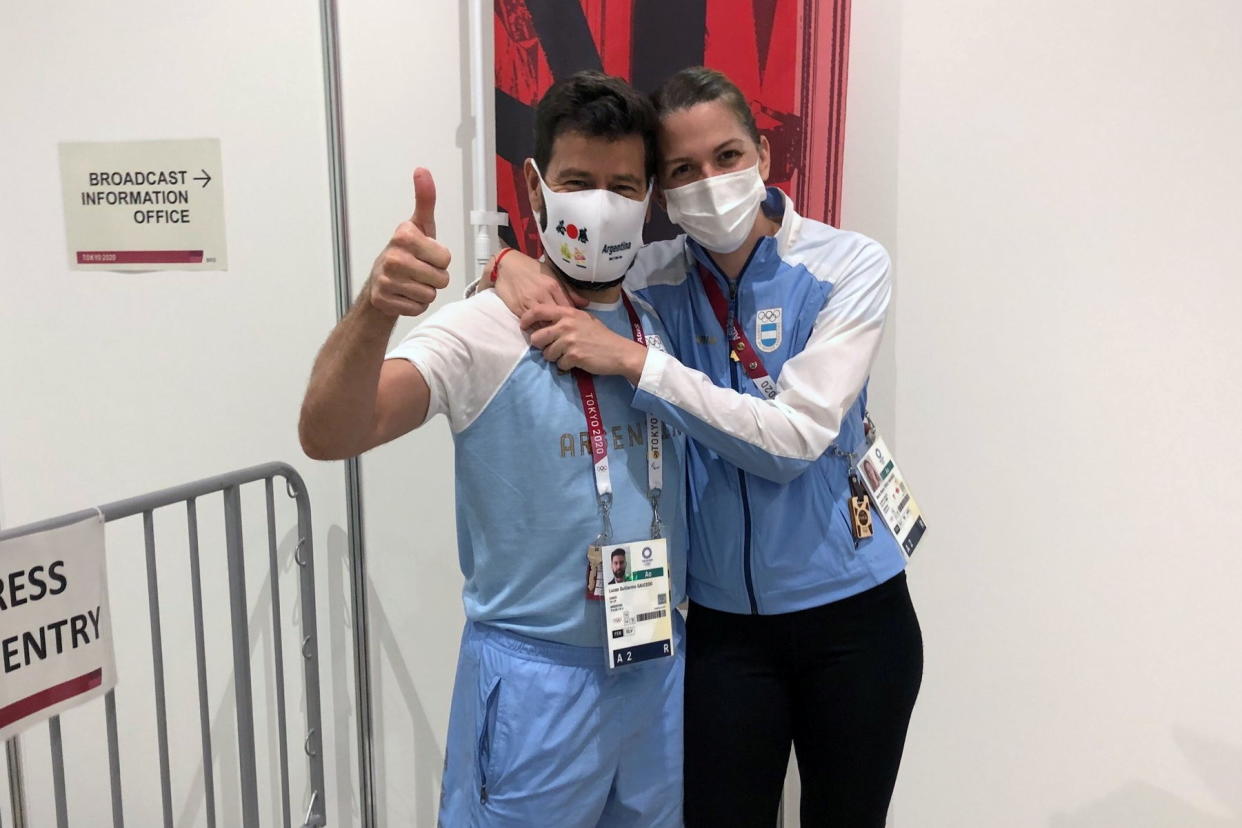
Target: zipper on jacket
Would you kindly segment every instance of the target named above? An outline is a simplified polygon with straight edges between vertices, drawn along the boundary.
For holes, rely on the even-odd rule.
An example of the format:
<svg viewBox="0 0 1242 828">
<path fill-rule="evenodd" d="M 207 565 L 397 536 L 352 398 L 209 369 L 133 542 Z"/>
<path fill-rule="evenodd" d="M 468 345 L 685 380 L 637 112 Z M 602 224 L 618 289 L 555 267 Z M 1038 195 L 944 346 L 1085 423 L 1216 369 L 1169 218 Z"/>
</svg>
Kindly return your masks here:
<svg viewBox="0 0 1242 828">
<path fill-rule="evenodd" d="M 751 554 L 751 521 L 747 483 L 744 470 L 737 468 L 742 503 L 743 525 L 743 552 L 744 576 L 751 614 L 759 614 L 753 581 Z M 737 324 L 737 280 L 727 280 L 730 298 L 729 323 L 731 327 Z M 726 344 L 729 349 L 729 360 L 733 390 L 743 393 L 739 379 L 739 364 L 734 357 L 731 340 Z"/>
</svg>

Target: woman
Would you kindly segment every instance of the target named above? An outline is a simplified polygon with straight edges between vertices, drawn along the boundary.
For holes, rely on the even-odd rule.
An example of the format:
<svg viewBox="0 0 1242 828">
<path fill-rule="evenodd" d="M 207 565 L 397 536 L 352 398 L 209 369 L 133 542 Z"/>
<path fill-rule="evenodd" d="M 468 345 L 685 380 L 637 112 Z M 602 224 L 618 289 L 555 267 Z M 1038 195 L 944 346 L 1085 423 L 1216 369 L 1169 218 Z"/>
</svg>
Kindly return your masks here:
<svg viewBox="0 0 1242 828">
<path fill-rule="evenodd" d="M 739 90 L 719 72 L 697 66 L 672 76 L 654 96 L 660 116 L 659 199 L 687 235 L 641 249 L 625 284 L 656 307 L 668 330 L 667 353 L 626 340 L 575 309 L 557 281 L 537 275 L 530 259 L 513 252 L 495 270 L 496 286 L 548 359 L 566 368 L 626 376 L 637 388 L 634 405 L 689 435 L 691 537 L 686 688 L 686 825 L 770 826 L 775 818 L 792 741 L 802 778 L 803 825 L 883 826 L 922 672 L 922 639 L 904 579 L 904 555 L 878 519 L 871 537 L 854 527 L 848 508 L 865 439 L 866 382 L 881 336 L 890 293 L 889 259 L 882 247 L 870 239 L 797 216 L 787 195 L 766 185 L 770 150 Z"/>
</svg>

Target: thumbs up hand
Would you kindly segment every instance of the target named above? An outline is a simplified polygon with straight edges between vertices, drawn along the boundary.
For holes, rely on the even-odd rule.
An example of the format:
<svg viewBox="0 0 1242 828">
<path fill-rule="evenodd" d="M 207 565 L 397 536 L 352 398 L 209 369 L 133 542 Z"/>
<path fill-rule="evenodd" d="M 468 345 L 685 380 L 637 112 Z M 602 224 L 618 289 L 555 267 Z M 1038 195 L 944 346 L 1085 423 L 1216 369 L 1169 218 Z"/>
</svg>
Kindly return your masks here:
<svg viewBox="0 0 1242 828">
<path fill-rule="evenodd" d="M 436 194 L 434 181 L 430 171 L 420 167 L 413 174 L 415 205 L 412 217 L 398 225 L 390 240 L 373 265 L 368 289 L 370 302 L 377 310 L 392 317 L 421 315 L 435 299 L 437 291 L 448 287 L 449 277 L 447 271 L 451 258 L 450 251 L 435 240 L 436 232 L 434 213 Z"/>
</svg>

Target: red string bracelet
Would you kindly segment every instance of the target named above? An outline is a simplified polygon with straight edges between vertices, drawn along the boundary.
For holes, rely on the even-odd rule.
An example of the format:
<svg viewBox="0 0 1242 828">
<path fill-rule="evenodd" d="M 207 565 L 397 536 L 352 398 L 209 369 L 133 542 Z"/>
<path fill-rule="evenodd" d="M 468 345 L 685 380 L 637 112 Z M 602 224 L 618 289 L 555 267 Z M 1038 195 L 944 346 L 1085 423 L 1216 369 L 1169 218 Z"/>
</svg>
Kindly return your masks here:
<svg viewBox="0 0 1242 828">
<path fill-rule="evenodd" d="M 494 284 L 496 283 L 499 273 L 499 267 L 502 260 L 508 253 L 512 252 L 513 248 L 506 248 L 498 254 L 490 275 L 490 281 Z"/>
</svg>

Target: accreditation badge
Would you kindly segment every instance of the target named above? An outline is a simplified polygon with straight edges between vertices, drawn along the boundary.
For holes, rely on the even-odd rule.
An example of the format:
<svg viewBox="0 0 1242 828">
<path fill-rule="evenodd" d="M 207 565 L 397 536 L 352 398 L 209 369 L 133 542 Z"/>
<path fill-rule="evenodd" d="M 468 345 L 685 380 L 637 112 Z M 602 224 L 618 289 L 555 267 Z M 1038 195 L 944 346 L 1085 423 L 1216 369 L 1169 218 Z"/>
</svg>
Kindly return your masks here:
<svg viewBox="0 0 1242 828">
<path fill-rule="evenodd" d="M 854 467 L 854 473 L 861 481 L 885 524 L 889 528 L 907 559 L 912 555 L 924 534 L 926 525 L 920 509 L 913 498 L 908 485 L 887 446 L 872 424 L 868 420 L 870 443 L 866 451 Z"/>
<path fill-rule="evenodd" d="M 667 542 L 662 538 L 601 547 L 606 618 L 607 652 L 610 667 L 614 668 L 673 655 L 674 645 L 671 616 L 671 592 L 667 556 Z"/>
</svg>

